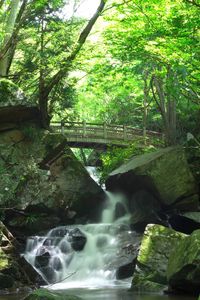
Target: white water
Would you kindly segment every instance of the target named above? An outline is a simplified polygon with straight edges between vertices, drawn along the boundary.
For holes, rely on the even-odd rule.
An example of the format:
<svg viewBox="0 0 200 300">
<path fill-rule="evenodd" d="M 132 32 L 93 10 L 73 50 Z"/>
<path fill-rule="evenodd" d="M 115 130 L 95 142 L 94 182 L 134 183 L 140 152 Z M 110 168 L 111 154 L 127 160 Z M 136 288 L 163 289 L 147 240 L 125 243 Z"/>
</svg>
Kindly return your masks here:
<svg viewBox="0 0 200 300">
<path fill-rule="evenodd" d="M 89 174 L 92 179 L 96 182 L 98 183 L 96 184 L 100 184 L 100 176 L 99 172 L 98 172 L 96 167 L 90 166 L 86 166 L 85 168 Z"/>
<path fill-rule="evenodd" d="M 116 280 L 116 270 L 122 265 L 131 261 L 134 255 L 126 252 L 126 247 L 131 244 L 137 248 L 138 242 L 133 232 L 131 232 L 127 223 L 129 216 L 126 209 L 122 206 L 124 202 L 123 196 L 117 196 L 107 193 L 107 205 L 102 215 L 102 223 L 98 224 L 78 225 L 69 226 L 52 229 L 45 237 L 33 237 L 28 239 L 25 256 L 26 260 L 36 268 L 52 289 L 87 288 L 95 288 L 125 285 L 130 281 L 122 281 Z M 72 244 L 72 233 L 77 227 L 86 239 L 86 243 L 82 251 L 74 251 Z M 125 215 L 115 221 L 115 211 L 117 202 L 122 207 Z M 38 256 L 40 260 L 42 255 L 42 261 L 46 259 L 46 262 L 38 265 Z M 43 256 L 46 252 L 47 259 Z"/>
</svg>

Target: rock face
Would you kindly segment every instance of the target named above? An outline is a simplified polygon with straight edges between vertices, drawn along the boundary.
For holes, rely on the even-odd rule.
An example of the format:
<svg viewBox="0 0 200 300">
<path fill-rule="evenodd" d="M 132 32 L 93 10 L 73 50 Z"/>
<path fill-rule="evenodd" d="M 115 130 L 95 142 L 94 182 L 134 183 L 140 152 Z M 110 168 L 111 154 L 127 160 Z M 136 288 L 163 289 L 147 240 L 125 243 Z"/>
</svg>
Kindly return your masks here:
<svg viewBox="0 0 200 300">
<path fill-rule="evenodd" d="M 100 219 L 101 206 L 103 203 L 104 193 L 100 187 L 96 183 L 89 175 L 85 168 L 83 166 L 77 159 L 69 148 L 67 148 L 64 155 L 57 159 L 50 167 L 51 176 L 55 181 L 56 184 L 61 192 L 63 196 L 60 202 L 63 201 L 68 207 L 71 206 L 71 209 L 77 213 L 78 217 L 85 217 L 90 220 L 96 221 Z"/>
<path fill-rule="evenodd" d="M 160 212 L 164 212 L 172 209 L 186 211 L 194 211 L 198 208 L 199 202 L 197 186 L 191 173 L 188 166 L 183 149 L 176 147 L 170 147 L 156 152 L 134 157 L 125 164 L 112 172 L 106 182 L 106 188 L 111 191 L 115 192 L 119 191 L 125 193 L 128 199 L 128 207 L 132 214 L 132 223 L 135 224 L 144 222 L 144 226 L 148 223 L 159 219 L 158 216 Z"/>
<path fill-rule="evenodd" d="M 103 203 L 104 197 L 104 192 L 91 178 L 81 163 L 76 158 L 70 149 L 66 147 L 60 149 L 64 142 L 63 136 L 55 135 L 40 129 L 36 125 L 27 124 L 17 129 L 8 129 L 0 134 L 0 174 L 1 178 L 0 185 L 0 207 L 15 207 L 15 209 L 5 210 L 4 222 L 14 234 L 22 236 L 22 234 L 29 235 L 61 225 L 73 223 L 76 219 L 80 222 L 85 222 L 89 220 L 94 221 L 98 221 L 100 207 Z"/>
<path fill-rule="evenodd" d="M 184 239 L 181 239 L 171 253 L 167 270 L 167 278 L 170 286 L 174 291 L 179 292 L 192 294 L 196 295 L 200 295 L 200 230 L 196 230 L 189 236 L 184 237 Z"/>
<path fill-rule="evenodd" d="M 171 229 L 158 225 L 148 225 L 146 228 L 141 245 L 139 253 L 137 259 L 136 267 L 134 272 L 132 284 L 132 289 L 135 291 L 148 291 L 146 292 L 162 291 L 166 288 L 167 284 L 167 267 L 168 261 L 171 251 L 176 245 L 178 241 L 183 239 L 185 235 L 177 232 Z"/>
</svg>

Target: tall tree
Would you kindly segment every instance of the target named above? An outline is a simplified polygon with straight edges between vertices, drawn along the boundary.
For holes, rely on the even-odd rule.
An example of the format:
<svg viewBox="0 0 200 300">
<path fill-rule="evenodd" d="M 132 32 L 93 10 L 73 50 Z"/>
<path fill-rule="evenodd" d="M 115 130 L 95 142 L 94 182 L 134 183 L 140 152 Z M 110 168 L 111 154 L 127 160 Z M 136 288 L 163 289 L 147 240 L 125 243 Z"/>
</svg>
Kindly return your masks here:
<svg viewBox="0 0 200 300">
<path fill-rule="evenodd" d="M 105 0 L 101 0 L 99 5 L 95 13 L 81 32 L 78 39 L 69 55 L 65 60 L 62 65 L 62 66 L 52 78 L 46 82 L 43 71 L 40 73 L 40 77 L 39 100 L 39 107 L 41 115 L 42 126 L 46 129 L 49 125 L 49 123 L 50 119 L 48 113 L 48 104 L 49 96 L 54 87 L 60 82 L 62 78 L 66 76 L 70 69 L 74 60 L 75 60 L 78 54 L 82 48 L 85 42 L 93 27 L 104 8 L 105 6 Z"/>
<path fill-rule="evenodd" d="M 0 46 L 0 76 L 5 77 L 7 77 L 9 72 L 10 67 L 13 59 L 17 41 L 17 36 L 19 32 L 22 22 L 23 17 L 27 4 L 28 0 L 12 0 L 9 5 L 5 5 L 4 10 L 4 15 L 5 21 L 3 31 L 3 38 L 2 42 Z M 3 7 L 3 3 L 1 3 L 1 7 Z"/>
</svg>

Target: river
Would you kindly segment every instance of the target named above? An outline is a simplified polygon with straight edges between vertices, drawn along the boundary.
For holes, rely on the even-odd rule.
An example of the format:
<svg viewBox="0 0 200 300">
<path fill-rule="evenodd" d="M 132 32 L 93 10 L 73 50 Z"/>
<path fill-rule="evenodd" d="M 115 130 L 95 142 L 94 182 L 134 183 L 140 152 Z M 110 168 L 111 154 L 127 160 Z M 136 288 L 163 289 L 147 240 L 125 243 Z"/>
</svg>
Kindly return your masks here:
<svg viewBox="0 0 200 300">
<path fill-rule="evenodd" d="M 118 288 L 113 288 L 111 289 L 70 289 L 66 291 L 62 291 L 62 295 L 64 294 L 71 295 L 75 295 L 80 297 L 84 300 L 196 300 L 197 298 L 189 296 L 174 296 L 151 294 L 138 294 L 131 292 L 126 289 Z M 25 296 L 26 295 L 22 295 L 18 294 L 19 295 L 0 296 L 0 300 L 23 300 Z"/>
</svg>

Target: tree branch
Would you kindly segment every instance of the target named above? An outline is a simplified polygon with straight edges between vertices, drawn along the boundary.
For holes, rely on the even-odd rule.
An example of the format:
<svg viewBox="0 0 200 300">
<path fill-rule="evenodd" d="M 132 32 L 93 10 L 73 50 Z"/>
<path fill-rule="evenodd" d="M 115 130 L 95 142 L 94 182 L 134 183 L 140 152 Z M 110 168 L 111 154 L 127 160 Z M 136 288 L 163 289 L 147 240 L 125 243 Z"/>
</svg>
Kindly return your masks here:
<svg viewBox="0 0 200 300">
<path fill-rule="evenodd" d="M 45 88 L 45 96 L 48 97 L 48 96 L 56 84 L 58 84 L 61 79 L 67 74 L 73 62 L 82 48 L 85 42 L 93 27 L 104 8 L 105 6 L 105 0 L 101 0 L 100 4 L 92 18 L 89 21 L 85 27 L 80 34 L 77 42 L 74 48 L 74 49 L 67 59 L 66 63 L 65 64 L 62 69 L 59 70 L 52 78 L 49 83 Z"/>
<path fill-rule="evenodd" d="M 6 54 L 10 47 L 16 43 L 16 39 L 21 28 L 21 26 L 27 16 L 27 14 L 24 14 L 24 13 L 26 9 L 28 0 L 23 0 L 23 2 L 18 13 L 16 20 L 16 25 L 14 30 L 8 41 L 3 46 L 3 47 L 0 52 L 0 59 L 2 59 Z"/>
<path fill-rule="evenodd" d="M 186 2 L 200 8 L 200 3 L 198 3 L 194 0 L 185 0 L 185 2 Z"/>
<path fill-rule="evenodd" d="M 121 6 L 122 5 L 127 4 L 134 1 L 130 0 L 123 0 L 123 2 L 121 3 L 112 5 L 103 10 L 103 14 L 104 13 L 109 10 L 115 7 L 116 8 Z"/>
<path fill-rule="evenodd" d="M 0 3 L 0 8 L 3 6 L 4 2 L 4 0 L 1 0 Z"/>
</svg>

